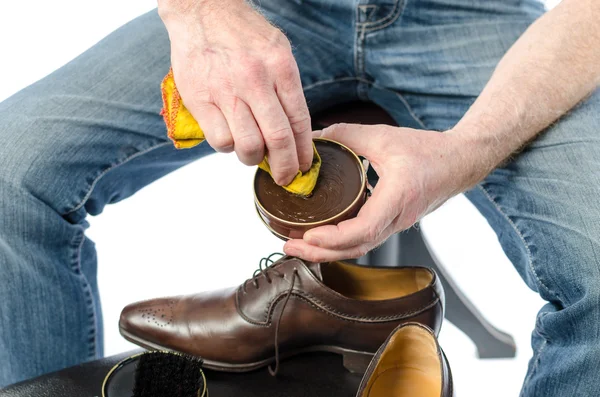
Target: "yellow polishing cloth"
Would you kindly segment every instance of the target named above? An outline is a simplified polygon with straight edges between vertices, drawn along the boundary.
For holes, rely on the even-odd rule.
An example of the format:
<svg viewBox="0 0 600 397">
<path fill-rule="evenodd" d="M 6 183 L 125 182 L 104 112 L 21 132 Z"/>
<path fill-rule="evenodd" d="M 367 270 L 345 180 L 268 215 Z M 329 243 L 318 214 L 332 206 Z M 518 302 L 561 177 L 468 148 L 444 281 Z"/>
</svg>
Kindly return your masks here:
<svg viewBox="0 0 600 397">
<path fill-rule="evenodd" d="M 172 68 L 163 80 L 161 85 L 163 104 L 162 114 L 167 127 L 168 137 L 173 141 L 176 148 L 181 149 L 190 148 L 202 143 L 205 139 L 204 133 L 197 122 L 189 111 L 185 107 L 175 84 Z M 304 196 L 309 196 L 312 192 L 316 184 L 321 165 L 321 159 L 313 143 L 314 154 L 312 166 L 307 172 L 303 173 L 300 170 L 291 183 L 282 187 L 292 193 Z M 272 175 L 266 154 L 259 166 L 260 168 Z"/>
</svg>

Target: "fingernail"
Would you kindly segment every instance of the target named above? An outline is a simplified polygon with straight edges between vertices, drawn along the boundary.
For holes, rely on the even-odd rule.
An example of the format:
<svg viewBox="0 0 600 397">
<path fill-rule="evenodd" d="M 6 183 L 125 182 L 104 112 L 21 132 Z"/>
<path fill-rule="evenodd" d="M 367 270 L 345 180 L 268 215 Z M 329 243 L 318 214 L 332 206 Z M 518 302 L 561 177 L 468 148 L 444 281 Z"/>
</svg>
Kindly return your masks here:
<svg viewBox="0 0 600 397">
<path fill-rule="evenodd" d="M 295 175 L 290 178 L 289 177 L 285 179 L 284 179 L 280 177 L 276 179 L 275 180 L 276 184 L 280 186 L 286 186 L 292 182 L 294 180 L 295 176 Z"/>
<path fill-rule="evenodd" d="M 313 130 L 312 136 L 315 138 L 321 137 L 323 133 L 323 131 L 321 130 L 315 130 L 314 132 Z"/>
</svg>

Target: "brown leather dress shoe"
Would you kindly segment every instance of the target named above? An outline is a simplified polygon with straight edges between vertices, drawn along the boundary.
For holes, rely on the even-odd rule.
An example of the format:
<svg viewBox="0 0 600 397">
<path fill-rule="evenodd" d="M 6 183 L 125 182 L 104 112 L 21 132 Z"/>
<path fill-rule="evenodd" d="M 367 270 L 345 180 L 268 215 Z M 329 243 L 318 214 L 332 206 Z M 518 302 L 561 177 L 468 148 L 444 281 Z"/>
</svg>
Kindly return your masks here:
<svg viewBox="0 0 600 397">
<path fill-rule="evenodd" d="M 378 351 L 366 371 L 358 390 L 357 397 L 453 397 L 453 385 L 450 367 L 446 357 L 438 344 L 435 334 L 430 328 L 417 323 L 405 323 L 396 328 Z"/>
<path fill-rule="evenodd" d="M 270 257 L 263 259 L 253 277 L 238 287 L 186 296 L 156 299 L 127 305 L 121 313 L 120 332 L 129 341 L 150 349 L 167 349 L 202 357 L 206 368 L 227 371 L 250 371 L 276 362 L 275 373 L 278 369 L 279 359 L 310 351 L 329 351 L 343 355 L 345 367 L 354 372 L 364 372 L 374 354 L 392 331 L 400 324 L 410 321 L 422 323 L 438 332 L 443 319 L 444 296 L 441 284 L 433 270 L 419 267 L 388 268 L 364 267 L 343 262 L 309 263 L 297 258 L 284 256 L 274 263 Z"/>
</svg>

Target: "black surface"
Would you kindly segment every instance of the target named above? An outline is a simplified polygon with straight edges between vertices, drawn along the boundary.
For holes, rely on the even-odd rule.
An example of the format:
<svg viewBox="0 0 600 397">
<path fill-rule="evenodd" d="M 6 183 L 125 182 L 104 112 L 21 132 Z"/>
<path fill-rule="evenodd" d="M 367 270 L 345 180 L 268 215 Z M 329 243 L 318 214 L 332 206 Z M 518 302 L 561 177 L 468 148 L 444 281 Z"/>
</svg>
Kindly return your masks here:
<svg viewBox="0 0 600 397">
<path fill-rule="evenodd" d="M 106 383 L 103 383 L 104 392 L 106 397 L 117 396 L 125 396 L 130 397 L 132 396 L 135 384 L 135 373 L 139 360 L 139 356 L 134 358 L 125 360 L 125 362 L 121 363 L 118 368 L 114 370 L 111 374 L 107 375 Z"/>
<path fill-rule="evenodd" d="M 281 397 L 310 396 L 314 397 L 327 396 L 354 397 L 361 379 L 360 375 L 349 373 L 342 365 L 342 357 L 332 354 L 310 354 L 297 357 L 281 363 L 280 372 L 276 378 L 270 376 L 266 369 L 247 374 L 229 374 L 206 371 L 207 381 L 210 397 L 237 396 L 253 397 L 258 396 Z"/>
<path fill-rule="evenodd" d="M 249 373 L 236 374 L 205 371 L 210 397 L 251 397 L 258 396 L 281 397 L 354 397 L 361 379 L 360 375 L 352 374 L 343 368 L 341 356 L 330 354 L 309 354 L 282 361 L 279 374 L 276 378 L 271 377 L 266 368 Z M 100 397 L 102 384 L 107 373 L 118 361 L 136 352 L 134 352 L 84 364 L 15 385 L 0 391 L 0 397 L 57 397 Z M 127 397 L 123 395 L 109 397 Z"/>
<path fill-rule="evenodd" d="M 33 380 L 20 383 L 1 390 L 0 391 L 0 397 L 76 397 L 99 397 L 102 395 L 101 390 L 102 383 L 109 370 L 119 361 L 136 352 L 131 352 L 87 363 L 60 371 L 39 377 Z"/>
</svg>

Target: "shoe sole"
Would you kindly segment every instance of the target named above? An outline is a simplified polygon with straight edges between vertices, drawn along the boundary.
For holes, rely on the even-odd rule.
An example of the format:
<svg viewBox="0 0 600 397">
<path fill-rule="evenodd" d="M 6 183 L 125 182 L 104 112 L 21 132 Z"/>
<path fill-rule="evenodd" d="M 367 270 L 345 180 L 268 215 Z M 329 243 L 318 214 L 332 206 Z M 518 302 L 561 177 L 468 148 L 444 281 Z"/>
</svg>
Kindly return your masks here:
<svg viewBox="0 0 600 397">
<path fill-rule="evenodd" d="M 338 354 L 343 357 L 343 366 L 352 373 L 363 374 L 367 368 L 375 353 L 352 350 L 336 346 L 320 345 L 303 348 L 281 354 L 279 358 L 283 360 L 302 354 L 318 352 L 326 352 Z M 275 362 L 275 357 L 251 363 L 241 364 L 235 364 L 219 362 L 211 360 L 203 359 L 203 367 L 207 369 L 224 372 L 248 372 L 263 368 Z M 128 341 L 149 350 L 159 350 L 174 351 L 185 354 L 189 354 L 184 352 L 180 352 L 139 338 L 123 329 L 119 328 L 120 334 Z"/>
</svg>

